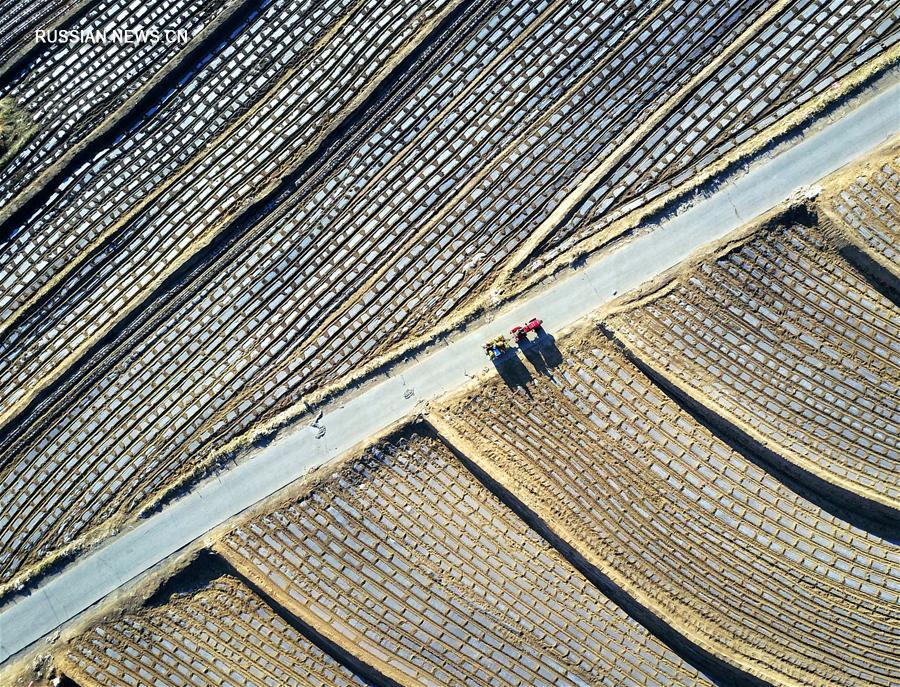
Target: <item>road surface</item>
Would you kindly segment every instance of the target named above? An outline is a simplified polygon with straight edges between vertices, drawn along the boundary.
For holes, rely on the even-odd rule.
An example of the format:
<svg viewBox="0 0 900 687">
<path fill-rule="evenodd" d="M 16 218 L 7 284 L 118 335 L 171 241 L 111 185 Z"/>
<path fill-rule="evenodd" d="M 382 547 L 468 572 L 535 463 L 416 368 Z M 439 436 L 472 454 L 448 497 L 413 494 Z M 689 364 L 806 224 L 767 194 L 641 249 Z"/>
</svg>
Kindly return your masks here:
<svg viewBox="0 0 900 687">
<path fill-rule="evenodd" d="M 310 469 L 336 457 L 395 422 L 415 412 L 418 403 L 456 389 L 485 367 L 482 342 L 538 315 L 551 333 L 589 314 L 599 306 L 672 267 L 709 242 L 717 240 L 784 201 L 800 187 L 807 186 L 886 141 L 900 130 L 900 84 L 893 86 L 787 150 L 760 163 L 681 214 L 662 223 L 660 227 L 558 282 L 538 295 L 507 308 L 493 320 L 459 336 L 393 376 L 369 388 L 342 405 L 327 410 L 316 424 L 299 429 L 200 487 L 79 560 L 0 613 L 0 663 L 31 645 L 105 596 L 238 513 L 307 473 Z"/>
</svg>

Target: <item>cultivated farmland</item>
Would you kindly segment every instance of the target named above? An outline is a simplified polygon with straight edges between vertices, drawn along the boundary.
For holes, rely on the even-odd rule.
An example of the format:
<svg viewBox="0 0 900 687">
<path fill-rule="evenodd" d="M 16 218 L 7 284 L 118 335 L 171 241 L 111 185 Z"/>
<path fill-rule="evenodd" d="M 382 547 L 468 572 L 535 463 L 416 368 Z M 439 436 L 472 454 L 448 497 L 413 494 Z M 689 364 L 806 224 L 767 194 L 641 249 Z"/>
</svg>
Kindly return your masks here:
<svg viewBox="0 0 900 687">
<path fill-rule="evenodd" d="M 38 28 L 51 27 L 81 5 L 77 0 L 3 0 L 0 4 L 0 71 L 11 61 L 15 61 L 16 55 L 23 51 L 25 45 L 34 39 L 33 31 Z"/>
<path fill-rule="evenodd" d="M 120 511 L 129 512 L 193 466 L 173 461 L 165 451 L 195 449 L 189 434 L 179 433 L 168 411 L 183 421 L 203 423 L 212 413 L 204 406 L 204 388 L 190 404 L 198 412 L 185 415 L 171 405 L 190 392 L 188 386 L 168 397 L 151 383 L 154 374 L 168 369 L 168 379 L 157 379 L 171 391 L 183 382 L 173 365 L 185 362 L 189 353 L 168 347 L 173 341 L 193 349 L 213 331 L 207 324 L 195 342 L 184 336 L 187 321 L 176 327 L 144 325 L 143 317 L 124 333 L 127 343 L 103 350 L 99 360 L 58 388 L 15 441 L 30 455 L 16 466 L 5 461 L 3 478 L 16 479 L 19 474 L 54 475 L 35 492 L 27 489 L 17 495 L 30 512 L 5 507 L 2 519 L 14 533 L 0 563 L 6 581 L 27 558 L 65 545 L 87 527 Z M 66 364 L 92 344 L 142 293 L 141 286 L 152 285 L 201 242 L 212 216 L 199 211 L 181 234 L 150 222 L 185 218 L 185 207 L 225 212 L 239 194 L 223 199 L 222 159 L 228 160 L 227 146 L 213 148 L 216 164 L 206 156 L 196 162 L 211 172 L 204 178 L 196 168 L 178 178 L 174 170 L 148 178 L 144 185 L 160 182 L 171 186 L 174 178 L 206 189 L 185 195 L 183 189 L 171 189 L 173 203 L 158 199 L 152 210 L 127 223 L 108 208 L 109 199 L 121 198 L 127 213 L 147 199 L 120 183 L 140 183 L 140 178 L 117 176 L 117 171 L 134 160 L 122 160 L 99 179 L 115 179 L 106 197 L 75 183 L 72 191 L 92 206 L 103 223 L 125 222 L 124 233 L 95 235 L 104 226 L 83 222 L 85 258 L 73 254 L 73 236 L 66 229 L 74 216 L 88 212 L 76 203 L 60 202 L 61 216 L 42 216 L 38 223 L 44 233 L 21 235 L 21 252 L 8 252 L 8 267 L 21 270 L 22 254 L 38 261 L 27 274 L 36 280 L 27 298 L 50 285 L 52 295 L 7 332 L 0 348 L 20 351 L 23 355 L 4 355 L 0 376 L 9 392 L 3 400 L 7 414 L 39 391 Z M 313 116 L 298 106 L 297 98 L 305 98 L 313 112 L 339 109 L 352 92 L 350 78 L 364 84 L 380 62 L 361 64 L 355 58 L 389 40 L 390 34 L 373 29 L 374 46 L 319 39 L 318 51 L 302 51 L 277 94 L 269 96 L 259 107 L 275 116 L 294 118 L 293 129 L 282 122 L 277 129 L 296 145 L 318 134 L 325 125 L 299 128 Z M 349 19 L 361 24 L 394 28 L 398 36 L 410 36 L 420 25 L 400 10 L 361 7 Z M 319 22 L 319 33 L 342 27 L 350 32 L 348 17 L 312 9 L 309 14 L 289 15 L 290 21 Z M 192 354 L 190 373 L 219 388 L 230 378 L 207 376 L 203 370 L 217 360 L 211 350 L 207 359 Z M 185 109 L 172 115 L 196 121 L 196 92 L 183 91 Z M 314 80 L 338 101 L 318 98 L 302 86 Z M 256 135 L 228 139 L 245 155 Z M 221 88 L 221 64 L 209 72 L 211 93 Z M 240 121 L 249 131 L 257 129 L 258 112 L 250 111 Z M 152 135 L 143 139 L 150 159 L 163 141 Z M 142 346 L 149 369 L 139 369 L 140 351 L 128 349 L 152 334 Z M 165 127 L 166 117 L 157 117 L 152 121 L 163 127 L 164 141 L 178 132 Z M 46 261 L 58 249 L 58 265 L 66 265 L 62 275 Z M 291 54 L 271 54 L 273 71 Z M 234 181 L 245 182 L 254 168 L 241 168 Z M 208 113 L 215 122 L 226 114 L 219 108 Z M 284 159 L 286 148 L 274 146 L 270 152 Z M 272 166 L 276 161 L 255 155 L 256 162 Z M 165 434 L 137 439 L 149 429 Z M 135 394 L 121 395 L 127 385 L 135 388 Z M 67 405 L 76 404 L 59 415 L 59 403 Z M 135 463 L 124 452 L 144 456 Z M 151 454 L 156 443 L 169 447 Z M 237 107 L 246 94 L 235 93 Z M 220 276 L 233 279 L 236 273 L 225 271 Z M 217 305 L 224 315 L 235 311 Z M 270 26 L 265 15 L 259 26 Z M 85 417 L 84 407 L 96 413 Z M 379 52 L 384 62 L 391 54 Z M 320 80 L 329 73 L 333 80 Z"/>
<path fill-rule="evenodd" d="M 141 42 L 60 43 L 47 45 L 21 75 L 0 91 L 0 97 L 13 97 L 31 114 L 38 126 L 38 132 L 17 155 L 6 163 L 0 176 L 0 216 L 7 216 L 13 198 L 26 192 L 36 180 L 68 152 L 80 144 L 102 126 L 108 117 L 147 84 L 165 73 L 178 53 L 186 44 L 161 40 Z M 66 30 L 73 31 L 184 31 L 191 38 L 222 17 L 230 9 L 224 0 L 182 0 L 175 2 L 137 2 L 133 0 L 105 0 L 96 4 Z M 44 17 L 39 24 L 46 26 Z"/>
<path fill-rule="evenodd" d="M 523 687 L 558 685 L 712 685 L 609 600 L 479 482 L 454 453 L 424 425 L 406 427 L 299 488 L 285 502 L 252 515 L 218 541 L 215 553 L 202 553 L 171 577 L 144 602 L 106 615 L 67 635 L 59 646 L 57 667 L 80 687 L 208 685 L 368 685 L 368 673 L 381 676 L 377 684 L 424 685 L 515 685 Z"/>
<path fill-rule="evenodd" d="M 504 485 L 617 584 L 696 643 L 771 684 L 812 685 L 890 685 L 900 670 L 891 648 L 900 638 L 896 582 L 899 572 L 896 547 L 835 518 L 786 487 L 713 434 L 659 391 L 600 332 L 565 348 L 559 362 L 516 389 L 497 381 L 455 403 L 439 418 L 445 434 L 493 477 Z"/>
<path fill-rule="evenodd" d="M 900 348 L 897 124 L 888 120 L 900 73 L 898 0 L 585 0 L 219 0 L 52 2 L 0 4 L 0 202 L 0 661 L 0 683 L 12 674 L 18 687 L 342 686 L 387 687 L 619 686 L 892 687 L 900 681 Z M 180 41 L 86 39 L 33 44 L 34 28 L 182 31 Z"/>
<path fill-rule="evenodd" d="M 852 170 L 849 179 L 843 176 L 831 183 L 826 199 L 822 204 L 824 213 L 836 226 L 845 228 L 852 240 L 860 245 L 880 264 L 896 275 L 900 272 L 900 209 L 897 202 L 900 197 L 900 158 L 896 157 L 896 150 L 890 150 L 883 156 L 879 156 L 867 162 L 864 167 Z"/>
<path fill-rule="evenodd" d="M 571 685 L 611 683 L 626 685 L 702 685 L 709 684 L 601 594 L 479 483 L 442 443 L 426 436 L 412 436 L 408 441 L 376 448 L 306 495 L 250 522 L 226 536 L 220 546 L 225 557 L 303 621 L 403 685 Z"/>
<path fill-rule="evenodd" d="M 805 472 L 889 509 L 900 509 L 900 454 L 898 448 L 900 369 L 900 310 L 836 252 L 818 228 L 795 223 L 764 230 L 718 257 L 706 260 L 667 288 L 659 297 L 609 319 L 609 326 L 648 365 Z"/>
<path fill-rule="evenodd" d="M 544 254 L 530 266 L 533 270 L 579 244 L 591 245 L 611 239 L 608 227 L 637 207 L 646 213 L 656 200 L 672 195 L 673 190 L 706 177 L 749 150 L 770 143 L 785 121 L 802 119 L 803 114 L 824 107 L 837 91 L 848 88 L 863 73 L 885 63 L 883 57 L 897 54 L 897 3 L 871 1 L 847 3 L 804 0 L 799 2 L 775 3 L 769 20 L 725 59 L 718 68 L 691 82 L 690 87 L 665 104 L 665 116 L 632 141 L 621 154 L 621 162 L 596 178 L 590 192 L 580 198 L 565 220 L 549 235 L 541 249 Z"/>
<path fill-rule="evenodd" d="M 802 99 L 867 74 L 894 54 L 890 4 L 837 6 L 754 2 L 432 3 L 415 5 L 336 1 L 325 5 L 274 0 L 253 11 L 231 8 L 232 33 L 197 45 L 197 63 L 176 67 L 155 101 L 128 111 L 115 138 L 96 136 L 88 125 L 82 164 L 65 170 L 32 210 L 9 221 L 12 240 L 0 249 L 0 447 L 5 484 L 29 476 L 28 486 L 4 506 L 8 545 L 0 555 L 0 580 L 8 583 L 82 541 L 139 511 L 216 459 L 287 420 L 367 371 L 519 287 L 513 268 L 535 252 L 562 255 L 554 237 L 571 238 L 557 211 L 610 185 L 645 184 L 677 166 L 665 150 L 673 149 L 684 170 L 676 180 L 653 182 L 653 189 L 690 183 L 691 174 L 780 122 Z M 57 102 L 40 96 L 57 57 L 76 67 L 84 57 L 54 45 L 16 83 L 36 83 L 24 104 Z M 762 87 L 768 108 L 710 134 L 703 108 L 726 103 L 734 114 Z M 30 145 L 51 145 L 46 156 L 17 156 L 3 177 L 18 189 L 17 168 L 69 151 L 76 140 L 62 130 Z M 85 75 L 84 92 L 110 84 L 100 72 Z M 149 76 L 139 68 L 125 91 L 137 92 Z M 624 171 L 634 155 L 652 165 L 639 173 Z M 635 153 L 637 144 L 664 141 L 656 154 Z M 832 27 L 821 41 L 809 38 L 812 25 Z M 773 51 L 765 60 L 747 57 L 761 45 Z M 195 21 L 220 15 L 207 3 Z M 144 57 L 122 53 L 122 69 Z M 106 114 L 123 102 L 121 98 L 98 106 Z"/>
<path fill-rule="evenodd" d="M 367 686 L 366 682 L 333 660 L 290 626 L 239 580 L 224 574 L 196 590 L 175 596 L 163 604 L 125 615 L 98 625 L 70 644 L 65 657 L 67 673 L 79 681 L 80 687 L 124 687 L 130 685 L 152 685 L 156 687 L 181 687 L 188 683 L 200 686 L 320 687 L 326 685 L 336 687 Z"/>
</svg>

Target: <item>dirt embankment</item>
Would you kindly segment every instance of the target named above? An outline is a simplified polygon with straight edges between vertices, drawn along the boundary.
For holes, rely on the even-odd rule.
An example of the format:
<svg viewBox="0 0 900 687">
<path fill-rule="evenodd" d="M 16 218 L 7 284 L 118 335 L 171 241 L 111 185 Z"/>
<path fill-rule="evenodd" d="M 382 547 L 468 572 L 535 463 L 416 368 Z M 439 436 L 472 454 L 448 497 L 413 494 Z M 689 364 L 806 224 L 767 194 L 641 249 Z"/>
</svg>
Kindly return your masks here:
<svg viewBox="0 0 900 687">
<path fill-rule="evenodd" d="M 38 126 L 34 121 L 30 113 L 24 108 L 11 96 L 0 98 L 0 170 L 22 149 L 38 130 Z"/>
</svg>

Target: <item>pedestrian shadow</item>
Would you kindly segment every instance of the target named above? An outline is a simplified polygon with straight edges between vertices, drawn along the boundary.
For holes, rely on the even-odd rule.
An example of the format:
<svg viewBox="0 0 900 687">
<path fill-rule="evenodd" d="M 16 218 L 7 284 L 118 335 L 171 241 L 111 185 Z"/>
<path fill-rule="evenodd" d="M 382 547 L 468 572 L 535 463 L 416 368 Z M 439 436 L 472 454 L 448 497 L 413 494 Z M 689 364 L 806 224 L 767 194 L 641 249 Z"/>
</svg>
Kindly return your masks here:
<svg viewBox="0 0 900 687">
<path fill-rule="evenodd" d="M 516 349 L 510 349 L 504 353 L 501 357 L 493 360 L 492 362 L 499 375 L 506 385 L 511 389 L 522 388 L 531 399 L 531 393 L 528 385 L 533 379 L 532 374 L 520 359 Z"/>
<path fill-rule="evenodd" d="M 552 370 L 562 364 L 564 358 L 555 343 L 554 336 L 542 330 L 534 340 L 526 340 L 519 343 L 519 348 L 536 372 L 540 374 L 550 376 Z"/>
</svg>

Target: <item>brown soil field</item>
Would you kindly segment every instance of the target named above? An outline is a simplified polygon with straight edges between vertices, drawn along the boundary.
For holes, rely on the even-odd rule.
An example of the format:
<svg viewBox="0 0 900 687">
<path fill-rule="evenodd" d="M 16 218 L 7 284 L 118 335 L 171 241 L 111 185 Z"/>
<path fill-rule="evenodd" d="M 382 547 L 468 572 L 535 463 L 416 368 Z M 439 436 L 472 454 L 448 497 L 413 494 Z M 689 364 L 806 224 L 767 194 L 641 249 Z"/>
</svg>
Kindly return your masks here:
<svg viewBox="0 0 900 687">
<path fill-rule="evenodd" d="M 866 505 L 861 476 L 885 466 L 897 434 L 894 392 L 897 340 L 896 308 L 843 253 L 849 230 L 821 210 L 864 169 L 884 169 L 884 151 L 867 163 L 826 180 L 818 201 L 782 209 L 598 312 L 597 323 L 523 343 L 518 362 L 429 407 L 425 421 L 394 429 L 243 514 L 207 538 L 212 547 L 151 591 L 68 631 L 51 649 L 55 668 L 77 687 L 180 686 L 189 674 L 196 684 L 273 685 L 597 685 L 744 684 L 819 687 L 894 685 L 900 669 L 893 647 L 900 641 L 899 552 L 894 525 L 859 509 Z M 818 416 L 779 425 L 750 421 L 775 407 L 744 392 L 741 405 L 725 402 L 738 380 L 782 404 L 779 414 L 803 413 L 805 398 L 817 400 Z M 848 428 L 859 433 L 852 445 L 871 450 L 847 452 L 841 440 Z M 653 324 L 683 313 L 710 321 L 706 327 L 684 320 Z M 891 470 L 871 480 L 889 496 Z M 840 351 L 846 363 L 815 364 L 832 351 Z M 758 365 L 766 369 L 766 384 L 754 386 Z"/>
<path fill-rule="evenodd" d="M 738 452 L 657 388 L 603 332 L 570 336 L 558 354 L 526 353 L 527 372 L 516 386 L 498 379 L 474 388 L 444 408 L 435 408 L 430 421 L 451 442 L 609 578 L 665 622 L 720 658 L 773 685 L 890 685 L 896 680 L 900 666 L 891 647 L 900 641 L 897 546 L 842 521 L 785 486 L 761 467 L 758 460 Z M 637 322 L 637 312 L 628 312 L 628 321 Z"/>
<path fill-rule="evenodd" d="M 128 685 L 143 685 L 155 687 L 182 687 L 186 684 L 214 687 L 225 685 L 240 686 L 344 687 L 369 685 L 366 681 L 339 664 L 298 632 L 238 579 L 224 574 L 187 593 L 177 593 L 163 603 L 146 607 L 99 624 L 69 643 L 58 667 L 81 687 L 124 687 Z"/>
<path fill-rule="evenodd" d="M 0 594 L 131 521 L 178 489 L 329 397 L 513 295 L 575 255 L 634 228 L 635 212 L 696 187 L 706 176 L 767 145 L 772 137 L 879 74 L 898 57 L 890 4 L 857 0 L 838 9 L 812 2 L 602 1 L 575 4 L 445 0 L 387 5 L 369 0 L 293 4 L 285 0 L 239 6 L 200 2 L 194 62 L 178 66 L 176 53 L 133 52 L 108 65 L 128 76 L 120 99 L 86 102 L 91 117 L 64 108 L 80 99 L 53 100 L 51 76 L 70 54 L 60 47 L 44 51 L 10 88 L 27 91 L 26 106 L 47 103 L 53 133 L 32 143 L 60 162 L 33 197 L 3 223 L 7 241 L 0 245 L 0 478 L 7 488 L 0 500 Z M 44 173 L 30 167 L 40 156 L 21 154 L 10 161 L 24 176 L 3 178 L 10 199 Z M 110 82 L 75 60 L 71 89 L 104 94 Z M 145 8 L 159 18 L 172 9 L 152 3 Z M 86 129 L 67 128 L 69 119 L 92 123 Z M 108 12 L 126 11 L 110 0 Z"/>
<path fill-rule="evenodd" d="M 401 685 L 459 685 L 698 684 L 709 684 L 606 598 L 489 492 L 465 468 L 446 446 L 431 437 L 414 435 L 377 448 L 337 472 L 310 493 L 239 526 L 217 546 L 226 559 L 306 623 Z"/>
<path fill-rule="evenodd" d="M 819 206 L 826 220 L 843 230 L 850 240 L 862 247 L 868 254 L 896 277 L 900 277 L 900 210 L 897 203 L 900 198 L 900 145 L 895 142 L 879 154 L 871 156 L 860 164 L 835 175 L 826 182 L 819 200 Z"/>
<path fill-rule="evenodd" d="M 153 583 L 157 587 L 65 632 L 55 644 L 46 673 L 63 676 L 65 686 L 96 687 L 211 685 L 328 685 L 513 685 L 524 687 L 559 685 L 712 685 L 607 598 L 471 475 L 459 458 L 424 425 L 397 430 L 363 453 L 347 456 L 304 485 L 293 485 L 279 503 L 263 505 L 244 515 L 214 546 Z"/>
<path fill-rule="evenodd" d="M 900 310 L 836 251 L 824 231 L 795 222 L 762 230 L 687 269 L 657 297 L 609 316 L 606 324 L 644 362 L 662 376 L 766 446 L 805 471 L 895 512 L 900 508 L 900 453 L 898 447 L 900 368 Z"/>
</svg>

